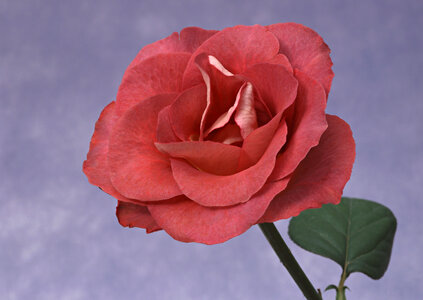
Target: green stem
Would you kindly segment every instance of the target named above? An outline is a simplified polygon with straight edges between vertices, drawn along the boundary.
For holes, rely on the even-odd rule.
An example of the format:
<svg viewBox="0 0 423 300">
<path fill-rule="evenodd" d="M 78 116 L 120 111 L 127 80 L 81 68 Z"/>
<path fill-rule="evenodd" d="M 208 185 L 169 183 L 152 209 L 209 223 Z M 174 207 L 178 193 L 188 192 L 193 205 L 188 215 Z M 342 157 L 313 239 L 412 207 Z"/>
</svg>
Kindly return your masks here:
<svg viewBox="0 0 423 300">
<path fill-rule="evenodd" d="M 344 282 L 345 284 L 346 276 L 346 272 L 344 268 L 341 278 L 339 284 L 338 284 L 336 296 L 336 300 L 346 300 L 345 291 Z"/>
<path fill-rule="evenodd" d="M 288 271 L 304 295 L 308 300 L 320 300 L 322 299 L 305 274 L 294 257 L 278 231 L 273 223 L 262 223 L 258 225 L 262 231 L 270 244 L 282 263 Z"/>
</svg>

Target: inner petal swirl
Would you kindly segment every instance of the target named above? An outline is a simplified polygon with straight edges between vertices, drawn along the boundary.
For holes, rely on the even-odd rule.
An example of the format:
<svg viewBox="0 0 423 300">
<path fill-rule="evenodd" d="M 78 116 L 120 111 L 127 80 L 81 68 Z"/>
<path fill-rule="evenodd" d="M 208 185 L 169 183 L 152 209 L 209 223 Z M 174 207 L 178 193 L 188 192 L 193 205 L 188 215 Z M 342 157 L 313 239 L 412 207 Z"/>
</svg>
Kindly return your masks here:
<svg viewBox="0 0 423 300">
<path fill-rule="evenodd" d="M 206 107 L 201 117 L 199 141 L 210 140 L 227 144 L 241 145 L 243 140 L 258 126 L 253 85 L 240 77 L 232 73 L 223 66 L 216 57 L 204 54 L 197 55 L 196 62 L 198 67 L 203 77 L 207 90 Z"/>
</svg>

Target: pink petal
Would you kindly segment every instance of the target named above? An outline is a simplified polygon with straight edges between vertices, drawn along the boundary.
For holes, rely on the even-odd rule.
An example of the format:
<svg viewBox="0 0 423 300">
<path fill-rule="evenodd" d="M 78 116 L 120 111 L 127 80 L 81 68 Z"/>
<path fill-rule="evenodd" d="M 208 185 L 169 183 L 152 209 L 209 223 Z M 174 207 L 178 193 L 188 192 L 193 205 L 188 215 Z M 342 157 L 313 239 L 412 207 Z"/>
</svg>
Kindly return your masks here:
<svg viewBox="0 0 423 300">
<path fill-rule="evenodd" d="M 212 57 L 203 53 L 197 56 L 196 60 L 197 66 L 200 70 L 207 88 L 206 107 L 202 115 L 200 130 L 200 140 L 203 140 L 212 130 L 223 127 L 229 120 L 236 107 L 236 99 L 238 92 L 243 84 L 242 80 L 234 76 L 221 65 L 217 60 L 213 60 Z"/>
<path fill-rule="evenodd" d="M 215 57 L 230 72 L 234 74 L 242 73 L 248 66 L 271 59 L 278 53 L 279 47 L 278 42 L 274 35 L 269 32 L 263 27 L 259 25 L 249 26 L 244 26 L 240 25 L 234 27 L 223 29 L 204 42 L 193 54 L 188 65 L 184 75 L 183 86 L 186 88 L 202 82 L 202 77 L 196 65 L 195 60 L 196 56 L 201 53 L 206 53 Z"/>
<path fill-rule="evenodd" d="M 95 130 L 91 140 L 90 147 L 87 157 L 83 164 L 83 171 L 86 175 L 90 183 L 101 188 L 105 192 L 118 199 L 122 200 L 131 201 L 131 200 L 120 194 L 113 186 L 110 180 L 109 169 L 107 160 L 107 156 L 109 144 L 109 139 L 110 133 L 116 121 L 114 114 L 115 102 L 113 101 L 104 108 L 95 126 Z"/>
<path fill-rule="evenodd" d="M 173 178 L 169 162 L 165 155 L 158 151 L 154 145 L 156 137 L 157 118 L 160 111 L 174 100 L 176 96 L 175 94 L 165 94 L 149 98 L 134 106 L 121 117 L 111 134 L 108 156 L 108 161 L 110 169 L 110 175 L 113 186 L 122 194 L 129 198 L 144 201 L 151 201 L 168 199 L 180 194 L 180 191 Z"/>
<path fill-rule="evenodd" d="M 131 63 L 129 67 L 130 68 L 144 60 L 156 55 L 164 53 L 174 53 L 181 52 L 192 53 L 205 41 L 218 31 L 212 30 L 206 30 L 201 28 L 195 27 L 187 27 L 182 30 L 179 35 L 177 32 L 175 32 L 169 36 L 163 39 L 148 45 L 141 49 L 135 58 Z"/>
<path fill-rule="evenodd" d="M 266 63 L 277 64 L 282 66 L 291 74 L 293 74 L 293 68 L 288 58 L 283 54 L 280 53 L 274 57 L 266 62 Z"/>
<path fill-rule="evenodd" d="M 253 88 L 251 83 L 247 82 L 240 90 L 237 96 L 237 100 L 240 102 L 236 108 L 236 113 L 234 118 L 236 123 L 237 123 L 241 130 L 241 134 L 244 139 L 252 132 L 258 127 L 257 121 L 257 117 L 256 112 L 254 106 L 254 99 Z"/>
<path fill-rule="evenodd" d="M 225 144 L 232 144 L 236 143 L 244 141 L 243 140 L 243 139 L 240 132 L 240 128 L 235 124 L 227 123 L 223 128 L 213 131 L 208 137 L 209 140 Z"/>
<path fill-rule="evenodd" d="M 141 61 L 141 62 L 126 70 L 117 94 L 116 105 L 116 115 L 119 117 L 130 108 L 141 101 L 158 94 L 173 93 L 177 93 L 181 91 L 182 77 L 188 61 L 191 54 L 183 53 L 166 53 L 157 55 Z"/>
<path fill-rule="evenodd" d="M 156 138 L 157 142 L 165 143 L 172 142 L 176 142 L 181 140 L 176 136 L 171 124 L 169 115 L 171 106 L 169 105 L 161 110 L 158 115 L 157 125 Z"/>
<path fill-rule="evenodd" d="M 229 121 L 238 106 L 240 98 L 241 98 L 241 92 L 244 86 L 242 86 L 239 90 L 234 103 L 228 110 L 218 117 L 216 121 L 205 131 L 204 136 L 206 137 L 213 131 L 220 128 L 224 127 Z M 205 113 L 207 112 L 207 110 L 206 109 Z M 206 114 L 203 115 L 203 116 L 204 117 Z"/>
<path fill-rule="evenodd" d="M 237 94 L 234 102 L 232 106 L 215 121 L 206 131 L 204 135 L 207 136 L 213 131 L 220 128 L 224 127 L 228 123 L 235 111 L 235 121 L 238 125 L 241 130 L 242 137 L 244 138 L 253 130 L 257 127 L 257 120 L 256 113 L 254 107 L 254 98 L 252 86 L 250 83 L 244 83 L 239 90 Z"/>
<path fill-rule="evenodd" d="M 190 140 L 198 140 L 200 133 L 200 124 L 203 112 L 206 106 L 206 88 L 204 84 L 200 84 L 182 92 L 170 107 L 169 116 L 172 127 L 176 135 L 180 139 L 185 141 Z"/>
<path fill-rule="evenodd" d="M 266 184 L 259 192 L 252 196 L 248 202 L 228 207 L 214 208 L 216 207 L 204 207 L 182 196 L 178 197 L 173 201 L 162 202 L 156 205 L 154 204 L 147 206 L 156 222 L 170 235 L 175 239 L 184 242 L 195 242 L 207 244 L 215 244 L 224 242 L 243 233 L 256 223 L 268 206 L 273 197 L 283 189 L 285 184 L 278 183 Z"/>
<path fill-rule="evenodd" d="M 207 30 L 197 27 L 186 27 L 181 31 L 180 36 L 180 41 L 185 44 L 186 50 L 187 52 L 192 53 L 196 51 L 198 47 L 202 45 L 205 41 L 218 32 L 217 30 Z"/>
<path fill-rule="evenodd" d="M 160 143 L 155 144 L 158 150 L 169 155 L 171 158 L 181 158 L 190 163 L 195 168 L 201 171 L 217 175 L 227 175 L 235 173 L 237 170 L 239 157 L 241 152 L 241 148 L 234 146 L 208 141 L 197 142 L 193 141 L 193 142 Z"/>
<path fill-rule="evenodd" d="M 313 30 L 300 24 L 292 23 L 280 23 L 267 26 L 267 27 L 277 38 L 279 40 L 280 48 L 279 52 L 286 55 L 289 59 L 293 67 L 298 69 L 305 73 L 312 78 L 318 81 L 324 88 L 327 96 L 329 93 L 334 74 L 331 68 L 333 64 L 330 57 L 330 50 L 321 37 Z"/>
<path fill-rule="evenodd" d="M 343 120 L 335 116 L 327 115 L 328 128 L 321 137 L 319 145 L 311 149 L 307 156 L 298 167 L 293 174 L 287 188 L 281 193 L 274 198 L 260 222 L 272 222 L 298 215 L 302 211 L 306 209 L 319 207 L 323 204 L 330 203 L 337 204 L 340 200 L 344 186 L 350 177 L 355 157 L 355 145 L 350 128 Z"/>
<path fill-rule="evenodd" d="M 326 101 L 325 93 L 321 85 L 301 71 L 295 70 L 295 75 L 299 83 L 298 93 L 297 98 L 293 107 L 293 120 L 288 125 L 290 133 L 284 150 L 279 156 L 276 162 L 275 169 L 271 176 L 271 180 L 277 180 L 283 178 L 294 171 L 297 166 L 304 158 L 312 147 L 316 146 L 319 142 L 321 136 L 327 127 L 326 119 L 325 115 Z"/>
<path fill-rule="evenodd" d="M 294 102 L 297 92 L 298 83 L 294 76 L 289 73 L 284 67 L 276 64 L 262 63 L 264 64 L 257 64 L 251 67 L 242 74 L 246 79 L 247 81 L 251 82 L 263 101 L 265 102 L 273 115 L 282 112 Z"/>
<path fill-rule="evenodd" d="M 142 206 L 134 204 L 118 201 L 118 205 L 116 209 L 116 215 L 120 224 L 124 227 L 131 227 L 129 228 L 135 227 L 142 228 L 146 229 L 147 234 L 161 229 L 152 217 L 146 206 Z"/>
<path fill-rule="evenodd" d="M 247 201 L 257 192 L 262 188 L 273 169 L 277 153 L 281 148 L 285 141 L 286 131 L 286 127 L 282 124 L 276 132 L 273 139 L 260 159 L 255 165 L 247 169 L 232 175 L 224 176 L 220 176 L 203 172 L 198 170 L 188 163 L 179 159 L 171 159 L 171 164 L 174 177 L 183 194 L 199 204 L 205 206 L 211 206 L 215 207 L 232 205 L 242 203 Z"/>
<path fill-rule="evenodd" d="M 256 112 L 258 125 L 259 127 L 263 125 L 268 123 L 273 117 L 274 116 L 267 105 L 260 96 L 255 89 L 253 89 L 255 102 L 254 100 L 254 107 Z"/>
<path fill-rule="evenodd" d="M 269 122 L 253 131 L 244 141 L 242 145 L 242 150 L 240 158 L 238 165 L 238 170 L 243 170 L 252 166 L 258 162 L 265 152 L 274 137 L 275 133 L 280 126 L 281 128 L 281 120 L 282 112 L 280 112 Z M 284 121 L 282 125 L 285 129 L 285 133 L 287 132 L 286 125 Z M 285 142 L 286 135 L 283 137 Z M 282 143 L 281 147 L 284 145 Z"/>
<path fill-rule="evenodd" d="M 218 59 L 211 55 L 208 55 L 208 60 L 210 65 L 211 65 L 224 75 L 227 76 L 234 76 L 234 74 L 227 70 L 221 63 Z M 200 55 L 196 57 L 198 58 Z"/>
</svg>

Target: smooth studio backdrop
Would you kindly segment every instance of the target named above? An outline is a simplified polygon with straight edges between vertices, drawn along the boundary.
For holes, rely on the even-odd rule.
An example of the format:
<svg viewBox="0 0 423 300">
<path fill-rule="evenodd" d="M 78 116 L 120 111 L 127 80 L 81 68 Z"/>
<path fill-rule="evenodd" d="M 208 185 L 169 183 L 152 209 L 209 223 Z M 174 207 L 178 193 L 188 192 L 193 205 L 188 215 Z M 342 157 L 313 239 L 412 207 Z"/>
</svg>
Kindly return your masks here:
<svg viewBox="0 0 423 300">
<path fill-rule="evenodd" d="M 319 0 L 203 1 L 15 1 L 1 0 L 0 8 L 0 299 L 122 299 L 294 299 L 302 299 L 301 294 L 257 227 L 223 244 L 212 246 L 178 243 L 163 232 L 146 235 L 143 230 L 122 228 L 115 219 L 115 200 L 88 183 L 81 170 L 97 118 L 103 107 L 114 99 L 124 71 L 141 47 L 188 26 L 218 29 L 239 24 L 268 24 L 280 22 L 298 22 L 315 29 L 331 48 L 335 74 L 327 112 L 339 115 L 351 125 L 357 144 L 357 156 L 351 179 L 345 190 L 345 195 L 375 200 L 390 207 L 397 216 L 399 225 L 388 272 L 380 281 L 374 281 L 362 275 L 353 274 L 346 284 L 352 289 L 347 292 L 348 299 L 419 299 L 423 293 L 421 278 L 423 235 L 422 217 L 423 115 L 423 4 L 422 0 L 340 1 Z M 335 263 L 306 252 L 289 242 L 294 253 L 316 287 L 323 288 L 338 281 L 341 270 Z M 286 238 L 287 219 L 275 223 Z M 335 299 L 334 291 L 324 293 L 326 299 Z"/>
</svg>

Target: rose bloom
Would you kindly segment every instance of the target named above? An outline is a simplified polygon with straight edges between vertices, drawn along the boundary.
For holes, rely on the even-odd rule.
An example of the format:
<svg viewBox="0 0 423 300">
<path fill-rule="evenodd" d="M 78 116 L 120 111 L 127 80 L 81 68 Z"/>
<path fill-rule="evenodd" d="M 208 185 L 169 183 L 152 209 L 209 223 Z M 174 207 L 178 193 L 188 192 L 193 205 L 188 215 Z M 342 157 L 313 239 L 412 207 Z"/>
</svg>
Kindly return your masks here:
<svg viewBox="0 0 423 300">
<path fill-rule="evenodd" d="M 83 169 L 90 182 L 118 200 L 117 217 L 122 226 L 146 228 L 147 233 L 163 229 L 176 240 L 209 244 L 220 243 L 243 233 L 255 224 L 289 218 L 306 209 L 319 207 L 326 203 L 339 203 L 343 189 L 350 176 L 355 156 L 355 145 L 350 128 L 341 118 L 324 113 L 333 75 L 329 48 L 316 32 L 300 24 L 283 23 L 266 26 L 237 26 L 216 31 L 190 27 L 145 47 L 140 51 L 125 72 L 115 100 L 106 106 L 98 119 Z"/>
</svg>

